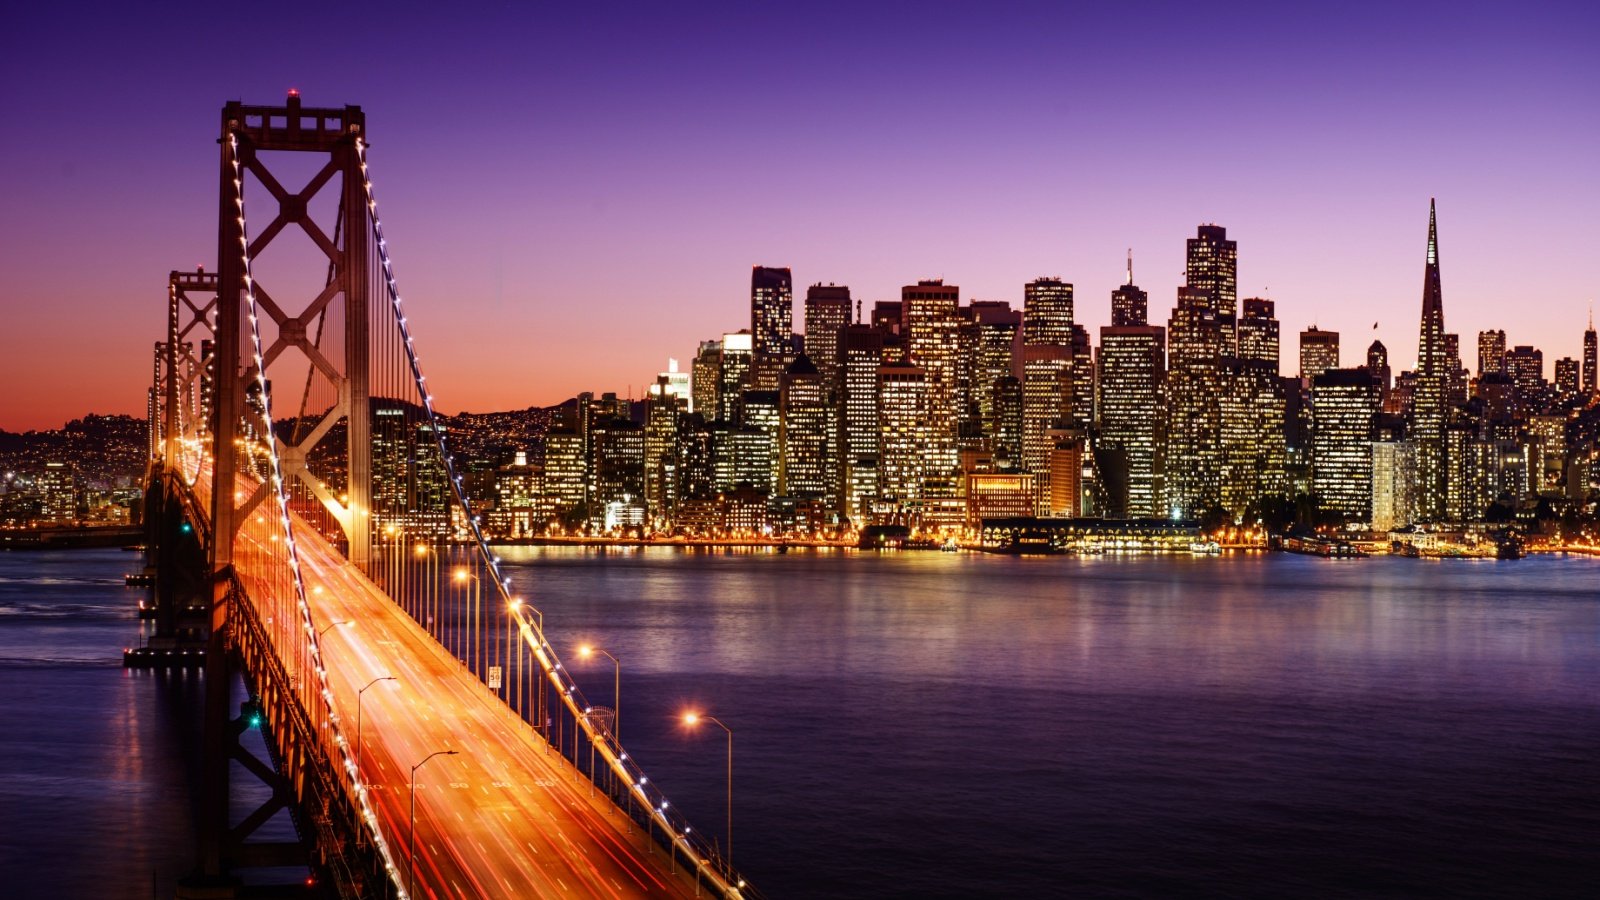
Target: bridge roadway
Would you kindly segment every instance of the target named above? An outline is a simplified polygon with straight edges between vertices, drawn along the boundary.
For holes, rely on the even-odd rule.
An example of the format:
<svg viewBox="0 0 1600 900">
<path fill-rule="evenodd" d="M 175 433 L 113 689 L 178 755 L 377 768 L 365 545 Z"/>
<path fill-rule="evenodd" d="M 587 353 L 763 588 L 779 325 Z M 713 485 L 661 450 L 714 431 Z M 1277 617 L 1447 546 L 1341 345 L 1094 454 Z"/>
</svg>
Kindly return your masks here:
<svg viewBox="0 0 1600 900">
<path fill-rule="evenodd" d="M 589 784 L 570 765 L 332 546 L 304 526 L 297 528 L 296 545 L 315 623 L 348 622 L 328 630 L 320 641 L 344 735 L 356 741 L 357 691 L 375 678 L 393 675 L 398 681 L 375 684 L 361 697 L 361 765 L 384 833 L 403 878 L 409 844 L 408 784 L 411 766 L 436 750 L 456 749 L 460 755 L 437 757 L 416 774 L 416 897 L 693 897 L 699 886 L 681 866 L 672 874 L 665 851 L 652 843 L 600 794 L 592 796 Z M 265 528 L 245 527 L 238 540 L 267 550 Z M 249 591 L 250 573 L 239 573 Z"/>
</svg>

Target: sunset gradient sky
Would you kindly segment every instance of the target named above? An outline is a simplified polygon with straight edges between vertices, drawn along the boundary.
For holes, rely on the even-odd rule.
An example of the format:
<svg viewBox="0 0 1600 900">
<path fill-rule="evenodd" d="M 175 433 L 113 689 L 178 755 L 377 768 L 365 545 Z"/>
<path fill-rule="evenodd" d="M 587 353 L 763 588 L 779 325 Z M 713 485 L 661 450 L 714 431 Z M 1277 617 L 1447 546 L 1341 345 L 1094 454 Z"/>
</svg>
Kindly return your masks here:
<svg viewBox="0 0 1600 900">
<path fill-rule="evenodd" d="M 0 429 L 48 428 L 89 411 L 143 413 L 152 342 L 162 337 L 166 271 L 215 263 L 218 111 L 227 99 L 276 104 L 294 86 L 310 106 L 362 105 L 368 116 L 373 174 L 409 315 L 441 409 L 478 411 L 550 404 L 584 389 L 638 394 L 671 355 L 688 364 L 698 341 L 747 326 L 750 265 L 790 265 L 797 284 L 846 283 L 870 305 L 921 277 L 943 277 L 969 298 L 1020 302 L 1024 281 L 1055 274 L 1077 284 L 1077 317 L 1092 330 L 1105 323 L 1129 246 L 1154 319 L 1166 320 L 1182 277 L 1184 241 L 1202 221 L 1223 224 L 1240 245 L 1240 295 L 1275 298 L 1285 333 L 1283 369 L 1296 369 L 1295 332 L 1313 323 L 1343 332 L 1345 365 L 1360 362 L 1375 322 L 1397 370 L 1415 362 L 1429 197 L 1438 197 L 1446 322 L 1472 357 L 1478 329 L 1497 327 L 1554 358 L 1577 355 L 1600 266 L 1600 4 L 1283 3 L 507 4 L 463 2 L 324 10 L 322 4 L 15 4 L 0 31 L 0 95 L 6 115 L 0 163 Z"/>
</svg>

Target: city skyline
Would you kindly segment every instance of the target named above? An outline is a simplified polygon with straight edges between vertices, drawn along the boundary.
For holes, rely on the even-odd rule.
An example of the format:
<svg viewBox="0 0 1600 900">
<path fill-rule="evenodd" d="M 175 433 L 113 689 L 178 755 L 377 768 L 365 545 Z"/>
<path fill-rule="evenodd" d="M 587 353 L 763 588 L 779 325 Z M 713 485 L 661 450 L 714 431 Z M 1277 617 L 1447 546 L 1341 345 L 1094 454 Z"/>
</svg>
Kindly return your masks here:
<svg viewBox="0 0 1600 900">
<path fill-rule="evenodd" d="M 297 86 L 312 104 L 361 103 L 373 118 L 373 157 L 392 243 L 407 250 L 399 276 L 445 409 L 477 411 L 551 405 L 586 389 L 640 393 L 667 358 L 690 359 L 698 342 L 743 321 L 747 265 L 790 267 L 797 290 L 815 282 L 846 284 L 867 304 L 896 298 L 901 287 L 932 276 L 961 286 L 964 298 L 1022 304 L 1022 285 L 1043 274 L 1075 284 L 1079 320 L 1092 334 L 1111 321 L 1109 293 L 1122 283 L 1128 246 L 1155 322 L 1174 304 L 1184 265 L 1182 243 L 1198 223 L 1221 224 L 1242 247 L 1237 296 L 1271 298 L 1289 334 L 1314 325 L 1344 334 L 1347 365 L 1377 330 L 1396 372 L 1415 367 L 1416 208 L 1438 197 L 1452 331 L 1470 348 L 1478 330 L 1505 329 L 1508 345 L 1537 345 L 1548 359 L 1579 357 L 1592 291 L 1600 193 L 1585 151 L 1600 132 L 1591 103 L 1598 70 L 1584 49 L 1598 13 L 1578 6 L 1530 12 L 1352 8 L 1335 13 L 1157 8 L 1071 12 L 1019 8 L 1002 17 L 952 12 L 909 20 L 881 10 L 744 11 L 707 30 L 712 13 L 606 22 L 577 13 L 489 14 L 469 22 L 417 14 L 366 28 L 393 56 L 372 50 L 353 74 L 321 36 L 289 42 L 287 29 L 244 48 L 236 84 L 196 78 L 190 63 L 149 61 L 138 38 L 176 29 L 220 37 L 234 16 L 97 10 L 102 29 L 79 35 L 61 11 L 22 10 L 1 91 L 17 114 L 47 132 L 70 134 L 73 93 L 93 92 L 105 136 L 119 139 L 13 142 L 0 151 L 10 201 L 0 216 L 0 301 L 7 316 L 0 376 L 15 385 L 43 365 L 69 364 L 77 376 L 52 392 L 16 391 L 0 403 L 0 429 L 50 428 L 85 412 L 142 412 L 141 375 L 158 328 L 164 271 L 216 263 L 207 182 L 185 174 L 217 165 L 211 134 L 219 95 L 272 99 Z M 74 77 L 42 85 L 25 76 L 61 53 L 74 40 Z M 1070 58 L 1010 51 L 1038 33 L 1061 34 Z M 755 48 L 788 37 L 796 55 L 769 67 Z"/>
</svg>

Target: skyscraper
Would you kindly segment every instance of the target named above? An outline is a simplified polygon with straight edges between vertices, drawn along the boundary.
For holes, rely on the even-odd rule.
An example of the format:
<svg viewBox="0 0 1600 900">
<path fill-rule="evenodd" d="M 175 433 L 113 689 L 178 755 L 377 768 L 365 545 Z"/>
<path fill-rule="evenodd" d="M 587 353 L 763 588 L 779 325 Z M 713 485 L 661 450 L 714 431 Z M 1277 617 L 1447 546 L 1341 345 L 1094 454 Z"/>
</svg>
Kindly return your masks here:
<svg viewBox="0 0 1600 900">
<path fill-rule="evenodd" d="M 881 497 L 896 503 L 903 509 L 920 506 L 924 476 L 923 448 L 927 414 L 925 373 L 920 367 L 901 365 L 884 365 L 879 368 L 880 410 L 880 459 L 879 488 Z"/>
<path fill-rule="evenodd" d="M 845 488 L 846 514 L 856 519 L 865 514 L 864 505 L 878 494 L 880 391 L 878 381 L 879 368 L 883 363 L 884 331 L 874 326 L 859 324 L 846 327 L 844 336 L 843 375 L 843 464 L 845 468 Z"/>
<path fill-rule="evenodd" d="M 1131 250 L 1128 257 L 1126 282 L 1112 292 L 1112 327 L 1142 326 L 1148 324 L 1148 294 L 1134 285 Z"/>
<path fill-rule="evenodd" d="M 1243 313 L 1237 324 L 1237 355 L 1220 360 L 1221 389 L 1218 399 L 1220 434 L 1220 505 L 1238 517 L 1263 497 L 1287 494 L 1287 444 L 1285 427 L 1286 401 L 1279 373 L 1279 326 L 1273 301 L 1252 297 L 1243 301 Z"/>
<path fill-rule="evenodd" d="M 1373 429 L 1379 406 L 1376 384 L 1364 368 L 1330 370 L 1313 377 L 1311 394 L 1313 426 L 1312 433 L 1312 491 L 1320 498 L 1322 510 L 1337 513 L 1346 521 L 1369 522 L 1372 516 L 1372 455 Z"/>
<path fill-rule="evenodd" d="M 1386 401 L 1391 389 L 1392 373 L 1388 360 L 1387 348 L 1381 342 L 1375 339 L 1367 351 L 1366 366 L 1378 386 L 1380 394 L 1380 402 Z"/>
<path fill-rule="evenodd" d="M 1312 378 L 1326 371 L 1340 367 L 1340 345 L 1338 332 L 1321 330 L 1315 324 L 1299 334 L 1299 350 L 1300 376 L 1304 384 L 1309 385 Z"/>
<path fill-rule="evenodd" d="M 1168 325 L 1167 449 L 1165 455 L 1165 508 L 1173 518 L 1192 516 L 1203 507 L 1219 503 L 1221 482 L 1220 397 L 1222 386 L 1221 364 L 1226 340 L 1223 325 L 1219 321 L 1209 293 L 1186 286 L 1178 288 L 1178 299 Z"/>
<path fill-rule="evenodd" d="M 1234 322 L 1237 309 L 1237 242 L 1227 239 L 1225 227 L 1213 225 L 1200 225 L 1196 237 L 1187 241 L 1186 283 L 1191 292 L 1215 313 L 1220 322 L 1230 324 Z"/>
<path fill-rule="evenodd" d="M 1591 402 L 1597 393 L 1597 335 L 1593 323 L 1591 309 L 1589 324 L 1584 334 L 1583 345 L 1582 397 L 1585 402 Z"/>
<path fill-rule="evenodd" d="M 1478 337 L 1478 355 L 1477 376 L 1481 377 L 1487 374 L 1505 372 L 1506 336 L 1503 329 L 1480 331 Z"/>
<path fill-rule="evenodd" d="M 1053 444 L 1050 434 L 1052 428 L 1069 427 L 1073 409 L 1074 370 L 1073 361 L 1073 286 L 1056 278 L 1041 277 L 1025 285 L 1022 329 L 1023 467 L 1033 474 L 1040 493 L 1040 511 L 1048 512 L 1050 493 L 1050 455 Z"/>
<path fill-rule="evenodd" d="M 792 352 L 793 316 L 793 296 L 792 277 L 789 269 L 757 266 L 753 268 L 751 286 L 751 326 L 753 361 L 756 389 L 777 391 L 779 379 Z"/>
<path fill-rule="evenodd" d="M 1430 209 L 1419 341 L 1418 362 L 1412 399 L 1409 433 L 1415 446 L 1417 513 L 1423 520 L 1438 521 L 1446 515 L 1446 492 L 1445 427 L 1448 394 L 1452 377 L 1445 339 L 1435 205 L 1430 199 Z"/>
<path fill-rule="evenodd" d="M 1119 518 L 1150 518 L 1163 516 L 1162 455 L 1165 448 L 1164 419 L 1160 414 L 1166 365 L 1165 329 L 1147 324 L 1147 294 L 1132 283 L 1130 256 L 1129 281 L 1112 292 L 1112 325 L 1102 327 L 1097 367 L 1098 400 L 1095 406 L 1098 430 L 1096 462 L 1107 501 L 1106 515 Z"/>
<path fill-rule="evenodd" d="M 831 511 L 837 507 L 842 470 L 837 461 L 837 423 L 835 417 L 835 391 L 806 354 L 801 354 L 790 366 L 784 375 L 781 396 L 778 487 L 779 493 L 787 497 L 820 500 L 825 508 Z"/>
<path fill-rule="evenodd" d="M 851 322 L 852 317 L 850 292 L 848 286 L 825 285 L 817 284 L 808 288 L 804 304 L 805 352 L 831 390 L 838 390 L 840 373 L 843 331 Z"/>
<path fill-rule="evenodd" d="M 916 496 L 953 494 L 957 483 L 958 456 L 957 427 L 962 410 L 957 409 L 957 362 L 960 319 L 958 286 L 944 284 L 942 280 L 924 280 L 902 288 L 903 332 L 906 339 L 909 364 L 922 371 L 925 414 L 922 420 L 922 476 L 930 482 Z"/>
</svg>

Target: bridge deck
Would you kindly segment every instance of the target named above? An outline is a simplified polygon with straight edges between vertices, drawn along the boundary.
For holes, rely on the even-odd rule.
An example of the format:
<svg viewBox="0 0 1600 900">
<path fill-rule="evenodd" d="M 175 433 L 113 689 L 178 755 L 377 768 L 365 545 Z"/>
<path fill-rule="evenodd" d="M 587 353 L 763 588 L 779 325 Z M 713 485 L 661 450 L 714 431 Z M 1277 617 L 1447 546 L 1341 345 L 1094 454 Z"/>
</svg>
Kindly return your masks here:
<svg viewBox="0 0 1600 900">
<path fill-rule="evenodd" d="M 527 725 L 334 548 L 303 526 L 295 536 L 314 621 L 349 623 L 326 631 L 321 643 L 343 732 L 352 743 L 356 740 L 357 690 L 375 678 L 393 675 L 399 681 L 375 685 L 361 697 L 362 769 L 387 840 L 402 868 L 409 848 L 408 780 L 411 766 L 436 750 L 456 749 L 460 755 L 439 757 L 418 772 L 416 792 L 416 897 L 686 897 L 698 894 L 693 876 L 669 871 L 667 853 L 652 843 L 601 795 L 592 797 L 589 785 Z M 267 550 L 265 529 L 245 527 L 239 540 Z M 243 571 L 239 576 L 247 591 L 266 589 Z"/>
</svg>

